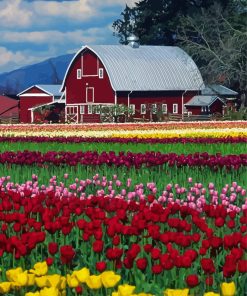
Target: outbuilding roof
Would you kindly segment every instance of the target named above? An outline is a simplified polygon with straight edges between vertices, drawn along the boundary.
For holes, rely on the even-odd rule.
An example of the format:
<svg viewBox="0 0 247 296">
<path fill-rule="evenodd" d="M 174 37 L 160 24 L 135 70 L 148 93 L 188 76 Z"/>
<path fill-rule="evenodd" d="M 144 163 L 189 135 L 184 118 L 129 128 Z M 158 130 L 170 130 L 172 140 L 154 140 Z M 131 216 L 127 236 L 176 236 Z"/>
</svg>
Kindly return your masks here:
<svg viewBox="0 0 247 296">
<path fill-rule="evenodd" d="M 233 96 L 237 96 L 238 94 L 237 92 L 230 89 L 222 85 L 212 84 L 207 86 L 203 89 L 202 89 L 201 93 L 204 95 L 216 95 Z"/>
<path fill-rule="evenodd" d="M 33 85 L 30 87 L 24 90 L 20 93 L 17 95 L 19 96 L 23 94 L 32 88 L 35 87 L 39 88 L 39 89 L 48 94 L 54 96 L 61 96 L 62 94 L 61 90 L 60 92 L 61 86 L 62 85 L 58 85 L 52 84 L 54 85 Z"/>
<path fill-rule="evenodd" d="M 216 100 L 220 100 L 224 105 L 225 103 L 217 96 L 209 96 L 200 95 L 192 97 L 190 101 L 185 104 L 185 106 L 209 106 L 213 104 Z"/>
<path fill-rule="evenodd" d="M 96 54 L 103 64 L 109 76 L 111 82 L 112 88 L 116 91 L 162 91 L 166 90 L 171 91 L 178 90 L 199 90 L 205 87 L 199 70 L 194 62 L 188 54 L 178 47 L 166 46 L 139 46 L 138 48 L 134 48 L 128 45 L 92 45 L 90 46 L 85 46 L 75 55 L 68 68 L 64 79 L 62 89 L 64 89 L 65 81 L 70 67 L 75 59 L 85 51 L 90 50 Z"/>
</svg>

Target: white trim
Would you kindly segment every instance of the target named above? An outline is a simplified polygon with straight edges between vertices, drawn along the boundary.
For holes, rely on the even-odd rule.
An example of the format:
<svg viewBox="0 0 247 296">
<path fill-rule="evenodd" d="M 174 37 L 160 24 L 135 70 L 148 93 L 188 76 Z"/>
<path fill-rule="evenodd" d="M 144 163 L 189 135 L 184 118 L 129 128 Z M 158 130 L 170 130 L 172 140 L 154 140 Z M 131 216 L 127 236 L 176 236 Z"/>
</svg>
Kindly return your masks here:
<svg viewBox="0 0 247 296">
<path fill-rule="evenodd" d="M 114 106 L 114 103 L 89 103 L 92 105 L 103 105 L 101 106 L 105 105 Z M 83 105 L 87 106 L 89 104 L 85 103 L 77 103 L 73 104 L 66 104 L 66 106 L 76 106 L 74 105 L 78 106 Z"/>
<path fill-rule="evenodd" d="M 65 119 L 67 122 L 68 118 L 67 119 L 68 115 L 72 115 L 73 117 L 73 115 L 76 116 L 76 120 L 75 123 L 78 123 L 79 116 L 78 113 L 78 105 L 74 106 L 65 106 Z M 76 112 L 70 113 L 68 114 L 67 109 L 71 107 L 76 108 Z M 74 109 L 73 110 L 74 112 Z"/>
<path fill-rule="evenodd" d="M 117 105 L 117 94 L 115 90 L 115 96 L 114 97 L 115 101 L 115 105 Z"/>
<path fill-rule="evenodd" d="M 146 114 L 146 110 L 147 108 L 146 104 L 141 104 L 140 107 L 140 114 Z M 144 110 L 142 109 L 144 106 Z"/>
<path fill-rule="evenodd" d="M 35 122 L 34 121 L 34 117 L 33 110 L 31 110 L 31 123 Z M 29 108 L 28 110 L 30 110 Z"/>
<path fill-rule="evenodd" d="M 94 103 L 94 87 L 86 87 L 86 102 L 89 103 Z M 88 90 L 91 89 L 92 89 L 92 101 L 88 101 Z"/>
<path fill-rule="evenodd" d="M 49 92 L 37 85 L 33 85 L 28 88 L 24 90 L 18 94 L 16 95 L 19 96 L 24 96 L 22 94 L 35 87 L 43 91 L 47 94 L 53 96 L 53 94 Z"/>
<path fill-rule="evenodd" d="M 178 114 L 178 104 L 176 103 L 177 104 L 173 104 L 173 114 Z M 175 111 L 175 109 L 176 109 L 176 110 Z"/>
<path fill-rule="evenodd" d="M 82 66 L 82 70 L 81 75 L 82 73 L 81 77 L 98 77 L 99 73 L 98 73 L 99 71 L 99 65 L 98 56 L 96 53 L 97 63 L 97 71 L 96 69 L 97 73 L 97 74 L 85 75 L 83 69 L 84 71 L 83 64 L 84 66 L 83 58 L 83 54 L 80 56 L 82 57 L 81 62 Z"/>
<path fill-rule="evenodd" d="M 167 104 L 162 104 L 161 109 L 162 107 L 162 112 L 163 114 L 167 114 L 168 109 L 167 108 Z M 165 108 L 164 109 L 164 107 L 165 107 Z"/>
<path fill-rule="evenodd" d="M 45 97 L 43 96 L 48 97 L 52 96 L 53 95 L 47 94 L 42 94 L 34 93 L 32 94 L 28 93 L 30 94 L 23 94 L 18 96 L 23 97 Z"/>
<path fill-rule="evenodd" d="M 135 104 L 130 104 L 129 107 L 130 108 L 132 112 L 131 111 L 132 115 L 135 114 Z"/>
<path fill-rule="evenodd" d="M 62 93 L 63 87 L 64 89 L 66 79 L 70 69 L 73 63 L 76 59 L 80 53 L 81 53 L 86 49 L 87 49 L 93 52 L 101 62 L 104 67 L 105 70 L 109 78 L 111 86 L 114 91 L 116 91 L 116 90 L 113 86 L 112 80 L 109 74 L 108 75 L 107 67 L 103 62 L 99 55 L 92 49 L 87 45 L 85 45 L 79 50 L 78 51 L 74 56 L 67 68 L 66 72 L 63 79 L 62 85 L 60 90 Z M 83 73 L 83 67 L 82 69 L 82 75 Z M 83 58 L 83 54 L 81 57 Z M 82 62 L 83 64 L 83 59 Z M 84 75 L 83 76 L 84 78 Z"/>
<path fill-rule="evenodd" d="M 51 105 L 57 103 L 57 102 L 52 101 L 52 102 L 44 104 L 34 106 L 34 107 L 27 109 L 30 110 L 34 110 L 40 107 Z"/>
</svg>

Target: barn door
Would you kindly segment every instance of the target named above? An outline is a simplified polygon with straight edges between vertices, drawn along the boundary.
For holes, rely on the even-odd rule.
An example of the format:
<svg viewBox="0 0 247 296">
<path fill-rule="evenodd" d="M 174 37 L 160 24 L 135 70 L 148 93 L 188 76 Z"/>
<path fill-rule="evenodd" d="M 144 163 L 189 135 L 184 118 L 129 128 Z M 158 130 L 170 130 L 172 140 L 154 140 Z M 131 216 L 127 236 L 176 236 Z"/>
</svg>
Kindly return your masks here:
<svg viewBox="0 0 247 296">
<path fill-rule="evenodd" d="M 78 106 L 66 106 L 66 121 L 70 123 L 78 123 Z"/>
<path fill-rule="evenodd" d="M 86 101 L 89 103 L 93 103 L 94 101 L 94 87 L 86 87 Z"/>
</svg>

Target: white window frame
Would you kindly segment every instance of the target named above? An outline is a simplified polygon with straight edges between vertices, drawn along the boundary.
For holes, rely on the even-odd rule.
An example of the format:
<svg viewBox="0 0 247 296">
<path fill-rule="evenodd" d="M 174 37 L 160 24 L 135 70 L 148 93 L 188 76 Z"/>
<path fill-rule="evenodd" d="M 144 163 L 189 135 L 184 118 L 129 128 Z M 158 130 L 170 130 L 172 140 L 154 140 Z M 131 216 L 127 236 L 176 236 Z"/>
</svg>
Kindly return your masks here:
<svg viewBox="0 0 247 296">
<path fill-rule="evenodd" d="M 131 111 L 132 115 L 135 114 L 135 104 L 130 104 L 129 107 L 130 108 L 132 112 Z"/>
<path fill-rule="evenodd" d="M 100 114 L 100 105 L 94 105 L 94 109 L 93 107 L 94 111 L 95 114 Z"/>
<path fill-rule="evenodd" d="M 141 114 L 146 114 L 146 108 L 147 110 L 146 105 L 147 104 L 141 104 L 140 108 L 141 106 Z"/>
<path fill-rule="evenodd" d="M 100 68 L 98 69 L 99 79 L 103 79 L 104 77 L 104 69 L 102 68 Z"/>
<path fill-rule="evenodd" d="M 173 104 L 173 114 L 178 114 L 178 104 Z"/>
<path fill-rule="evenodd" d="M 93 114 L 93 105 L 87 105 L 88 109 L 88 114 Z"/>
<path fill-rule="evenodd" d="M 188 113 L 188 117 L 192 116 L 192 112 L 190 111 L 188 111 L 187 115 Z"/>
<path fill-rule="evenodd" d="M 82 75 L 82 70 L 81 69 L 77 69 L 77 79 L 81 79 Z"/>
<path fill-rule="evenodd" d="M 162 112 L 163 114 L 167 114 L 167 104 L 162 104 Z"/>
<path fill-rule="evenodd" d="M 93 103 L 94 101 L 94 87 L 86 87 L 86 102 L 89 103 Z M 92 89 L 92 94 L 93 96 L 92 101 L 88 101 L 88 89 Z"/>
<path fill-rule="evenodd" d="M 157 104 L 152 104 L 152 111 L 151 109 L 152 113 L 153 114 L 157 114 Z"/>
<path fill-rule="evenodd" d="M 80 114 L 85 114 L 85 106 L 84 105 L 80 105 Z"/>
</svg>

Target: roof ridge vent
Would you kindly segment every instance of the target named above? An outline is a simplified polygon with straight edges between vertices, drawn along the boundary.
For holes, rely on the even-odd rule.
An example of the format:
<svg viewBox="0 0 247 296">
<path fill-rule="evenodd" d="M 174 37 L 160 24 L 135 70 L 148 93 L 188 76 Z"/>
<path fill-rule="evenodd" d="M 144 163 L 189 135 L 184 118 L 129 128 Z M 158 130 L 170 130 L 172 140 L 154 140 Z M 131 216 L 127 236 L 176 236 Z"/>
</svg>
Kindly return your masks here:
<svg viewBox="0 0 247 296">
<path fill-rule="evenodd" d="M 133 48 L 139 48 L 139 39 L 136 35 L 132 34 L 127 38 L 128 44 L 128 45 L 132 47 Z"/>
</svg>

